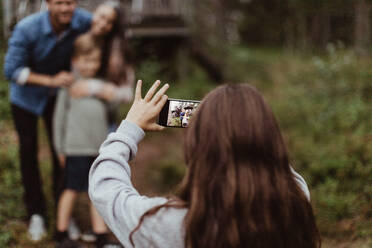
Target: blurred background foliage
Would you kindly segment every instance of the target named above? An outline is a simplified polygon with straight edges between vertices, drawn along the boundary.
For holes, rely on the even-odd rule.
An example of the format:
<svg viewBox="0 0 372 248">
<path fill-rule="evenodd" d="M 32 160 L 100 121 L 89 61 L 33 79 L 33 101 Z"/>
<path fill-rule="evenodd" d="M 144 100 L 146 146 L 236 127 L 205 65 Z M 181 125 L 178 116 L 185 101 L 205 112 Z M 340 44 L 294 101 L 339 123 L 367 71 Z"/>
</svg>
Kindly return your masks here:
<svg viewBox="0 0 372 248">
<path fill-rule="evenodd" d="M 372 1 L 366 0 L 263 0 L 215 0 L 203 1 L 191 0 L 193 8 L 188 23 L 192 31 L 192 37 L 204 51 L 218 61 L 223 75 L 223 82 L 235 83 L 246 82 L 253 84 L 263 93 L 276 114 L 290 151 L 293 165 L 306 178 L 312 194 L 312 202 L 322 236 L 326 240 L 365 240 L 365 242 L 342 247 L 371 247 L 372 225 L 372 102 L 371 12 Z M 173 98 L 200 99 L 210 90 L 218 85 L 191 55 L 184 42 L 179 42 L 180 46 L 166 55 L 157 52 L 157 47 L 168 43 L 162 39 L 153 41 L 133 40 L 132 45 L 135 56 L 136 76 L 144 80 L 146 90 L 154 80 L 159 78 L 171 84 L 168 95 Z M 0 203 L 0 247 L 17 243 L 15 234 L 19 231 L 11 220 L 24 218 L 16 145 L 9 112 L 8 85 L 1 71 L 0 76 Z M 151 134 L 147 137 L 161 154 L 159 159 L 149 158 L 147 169 L 143 171 L 148 191 L 167 194 L 174 192 L 185 171 L 182 155 L 182 130 L 167 130 L 160 134 Z M 49 165 L 47 160 L 42 167 L 46 180 L 50 180 L 47 175 Z M 4 37 L 0 37 L 2 49 L 0 55 L 1 62 L 5 53 Z M 121 115 L 125 116 L 128 106 L 122 106 Z M 326 242 L 324 247 L 339 247 Z"/>
</svg>

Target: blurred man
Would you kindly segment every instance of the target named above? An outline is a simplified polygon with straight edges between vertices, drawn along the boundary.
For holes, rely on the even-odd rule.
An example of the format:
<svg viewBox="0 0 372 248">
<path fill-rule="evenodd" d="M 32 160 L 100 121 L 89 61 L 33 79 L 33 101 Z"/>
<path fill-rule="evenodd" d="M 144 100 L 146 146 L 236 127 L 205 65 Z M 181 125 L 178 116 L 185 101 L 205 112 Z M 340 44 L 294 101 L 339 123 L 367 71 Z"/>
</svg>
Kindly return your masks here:
<svg viewBox="0 0 372 248">
<path fill-rule="evenodd" d="M 53 189 L 55 200 L 58 199 L 59 188 L 62 172 L 53 147 L 52 136 L 52 122 L 57 88 L 69 86 L 73 81 L 73 77 L 69 71 L 70 65 L 70 55 L 75 38 L 89 29 L 92 16 L 87 12 L 77 8 L 76 0 L 47 0 L 48 11 L 37 13 L 25 18 L 18 23 L 10 38 L 4 66 L 5 74 L 10 83 L 10 95 L 11 109 L 15 126 L 19 139 L 20 161 L 22 180 L 24 191 L 24 200 L 30 220 L 28 231 L 31 239 L 37 242 L 46 234 L 44 220 L 46 213 L 46 205 L 41 182 L 37 155 L 38 151 L 37 142 L 37 125 L 39 117 L 43 118 L 48 136 L 53 162 Z"/>
</svg>

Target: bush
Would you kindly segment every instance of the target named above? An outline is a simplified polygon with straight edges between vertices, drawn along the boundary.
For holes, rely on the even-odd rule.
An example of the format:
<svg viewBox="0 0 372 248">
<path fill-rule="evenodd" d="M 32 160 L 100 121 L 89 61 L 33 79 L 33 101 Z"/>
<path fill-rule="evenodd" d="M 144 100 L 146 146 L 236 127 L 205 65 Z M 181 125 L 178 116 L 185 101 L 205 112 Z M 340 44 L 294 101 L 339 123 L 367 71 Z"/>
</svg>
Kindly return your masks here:
<svg viewBox="0 0 372 248">
<path fill-rule="evenodd" d="M 20 206 L 21 199 L 23 190 L 22 189 L 20 175 L 20 171 L 16 163 L 17 159 L 17 154 L 15 149 L 11 148 L 7 149 L 2 149 L 0 152 L 0 196 L 0 247 L 8 247 L 10 243 L 16 239 L 13 234 L 12 230 L 8 228 L 8 220 L 24 217 L 25 213 L 25 210 L 22 205 Z"/>
<path fill-rule="evenodd" d="M 9 102 L 8 93 L 9 84 L 6 80 L 3 74 L 3 66 L 1 66 L 0 79 L 0 122 L 3 120 L 9 120 L 10 118 L 10 106 Z M 4 52 L 0 47 L 0 61 L 3 61 L 4 59 Z"/>
<path fill-rule="evenodd" d="M 359 58 L 353 51 L 346 49 L 341 45 L 330 44 L 327 49 L 327 53 L 315 56 L 308 54 L 266 49 L 251 49 L 244 47 L 232 47 L 230 51 L 229 66 L 227 70 L 233 82 L 248 82 L 254 85 L 263 93 L 273 109 L 281 127 L 292 158 L 292 164 L 305 178 L 309 185 L 312 195 L 312 200 L 322 235 L 342 235 L 364 237 L 371 235 L 369 231 L 372 215 L 372 114 L 372 86 L 371 82 L 372 74 L 372 67 L 369 58 Z M 346 229 L 344 222 L 351 223 Z"/>
<path fill-rule="evenodd" d="M 175 191 L 176 187 L 181 181 L 184 175 L 186 168 L 183 164 L 181 164 L 177 161 L 171 161 L 168 160 L 164 161 L 160 161 L 152 166 L 152 168 L 149 173 L 152 183 L 156 188 L 158 192 L 171 192 Z"/>
<path fill-rule="evenodd" d="M 288 82 L 274 88 L 276 97 L 271 99 L 272 105 L 280 121 L 281 126 L 288 140 L 295 166 L 305 173 L 305 177 L 313 190 L 315 207 L 318 213 L 318 218 L 325 222 L 333 222 L 351 218 L 368 218 L 372 204 L 372 145 L 372 134 L 371 130 L 372 124 L 371 86 L 372 68 L 369 63 L 357 57 L 352 51 L 346 50 L 340 46 L 328 45 L 328 53 L 324 56 L 314 57 L 300 70 L 288 76 Z M 321 231 L 329 232 L 328 226 Z"/>
</svg>

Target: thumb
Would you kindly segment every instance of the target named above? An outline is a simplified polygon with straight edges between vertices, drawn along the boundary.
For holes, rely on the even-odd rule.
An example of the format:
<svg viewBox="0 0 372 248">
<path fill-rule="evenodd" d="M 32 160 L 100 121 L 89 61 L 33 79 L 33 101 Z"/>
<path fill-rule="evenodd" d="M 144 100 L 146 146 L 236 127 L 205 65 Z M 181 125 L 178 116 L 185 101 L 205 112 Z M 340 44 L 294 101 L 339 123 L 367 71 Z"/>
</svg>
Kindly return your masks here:
<svg viewBox="0 0 372 248">
<path fill-rule="evenodd" d="M 149 126 L 149 130 L 156 131 L 160 131 L 164 130 L 165 127 L 162 126 L 158 124 L 154 123 L 153 123 Z"/>
</svg>

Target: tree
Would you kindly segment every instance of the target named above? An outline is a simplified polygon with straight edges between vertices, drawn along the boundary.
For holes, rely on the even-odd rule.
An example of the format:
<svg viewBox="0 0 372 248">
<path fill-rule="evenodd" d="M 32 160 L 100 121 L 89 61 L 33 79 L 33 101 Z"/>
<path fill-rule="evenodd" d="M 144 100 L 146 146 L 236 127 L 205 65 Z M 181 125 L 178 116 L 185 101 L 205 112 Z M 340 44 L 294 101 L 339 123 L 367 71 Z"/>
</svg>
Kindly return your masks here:
<svg viewBox="0 0 372 248">
<path fill-rule="evenodd" d="M 355 3 L 355 21 L 354 25 L 355 25 L 354 39 L 354 43 L 356 51 L 361 54 L 365 54 L 367 50 L 367 47 L 370 43 L 370 21 L 371 3 L 365 0 L 357 0 Z"/>
</svg>

